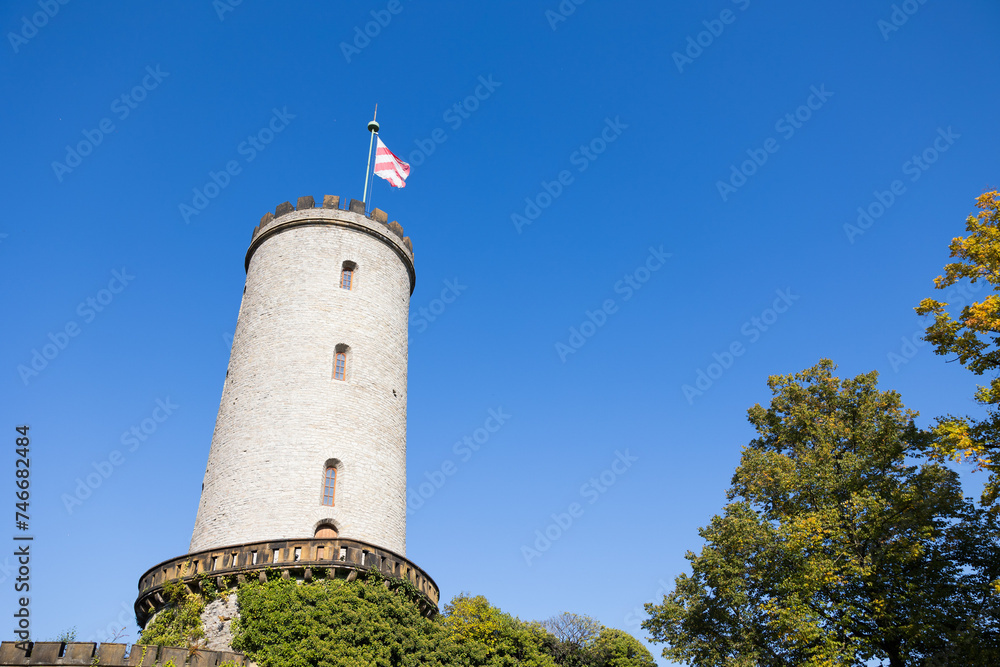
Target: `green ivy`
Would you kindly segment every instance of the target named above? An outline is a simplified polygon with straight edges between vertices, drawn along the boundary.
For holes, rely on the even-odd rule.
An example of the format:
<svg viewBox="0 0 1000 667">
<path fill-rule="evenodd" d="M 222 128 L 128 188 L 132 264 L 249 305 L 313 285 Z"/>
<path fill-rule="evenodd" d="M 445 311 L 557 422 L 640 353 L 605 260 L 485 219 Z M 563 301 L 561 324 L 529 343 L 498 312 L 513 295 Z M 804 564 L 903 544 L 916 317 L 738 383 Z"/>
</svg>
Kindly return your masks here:
<svg viewBox="0 0 1000 667">
<path fill-rule="evenodd" d="M 204 637 L 201 618 L 201 614 L 205 606 L 205 601 L 201 596 L 190 592 L 185 584 L 177 581 L 165 581 L 162 594 L 167 604 L 140 634 L 139 644 L 178 647 L 193 647 Z"/>
<path fill-rule="evenodd" d="M 196 581 L 202 597 L 205 602 L 210 602 L 218 597 L 219 592 L 214 580 L 208 574 L 203 572 L 196 577 Z"/>
<path fill-rule="evenodd" d="M 353 667 L 358 664 L 378 666 L 427 666 L 456 664 L 448 651 L 453 648 L 432 621 L 423 617 L 418 608 L 404 593 L 391 590 L 384 585 L 380 574 L 368 572 L 352 582 L 341 579 L 316 580 L 308 584 L 277 578 L 265 582 L 251 581 L 240 586 L 238 593 L 240 616 L 233 624 L 233 649 L 245 653 L 261 667 Z"/>
</svg>

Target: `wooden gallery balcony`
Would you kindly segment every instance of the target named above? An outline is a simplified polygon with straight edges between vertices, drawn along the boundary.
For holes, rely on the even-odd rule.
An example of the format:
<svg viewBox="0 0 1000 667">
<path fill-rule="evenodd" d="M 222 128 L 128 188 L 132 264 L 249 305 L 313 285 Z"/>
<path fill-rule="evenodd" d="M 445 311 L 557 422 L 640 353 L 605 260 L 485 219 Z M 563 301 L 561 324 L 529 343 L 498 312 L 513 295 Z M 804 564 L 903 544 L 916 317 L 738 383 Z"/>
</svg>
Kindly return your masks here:
<svg viewBox="0 0 1000 667">
<path fill-rule="evenodd" d="M 439 590 L 435 582 L 422 569 L 398 554 L 365 542 L 340 538 L 324 539 L 309 539 L 255 542 L 192 553 L 160 563 L 142 575 L 139 582 L 139 595 L 134 606 L 139 626 L 144 627 L 149 619 L 167 604 L 162 594 L 164 582 L 175 581 L 184 583 L 192 591 L 200 593 L 203 583 L 210 580 L 221 593 L 254 577 L 265 583 L 270 575 L 309 581 L 322 574 L 329 578 L 342 578 L 353 581 L 359 573 L 375 570 L 387 578 L 407 580 L 421 596 L 421 613 L 431 617 L 438 612 Z"/>
</svg>

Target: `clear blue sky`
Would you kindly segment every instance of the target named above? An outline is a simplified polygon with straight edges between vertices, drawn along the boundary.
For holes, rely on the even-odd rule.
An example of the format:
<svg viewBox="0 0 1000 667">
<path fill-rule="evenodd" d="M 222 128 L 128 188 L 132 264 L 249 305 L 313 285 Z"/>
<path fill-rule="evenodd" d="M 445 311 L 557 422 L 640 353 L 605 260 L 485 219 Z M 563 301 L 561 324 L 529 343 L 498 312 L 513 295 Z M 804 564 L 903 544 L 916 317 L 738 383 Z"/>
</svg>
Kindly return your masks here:
<svg viewBox="0 0 1000 667">
<path fill-rule="evenodd" d="M 641 635 L 632 613 L 686 568 L 683 553 L 700 545 L 696 530 L 719 510 L 741 448 L 752 436 L 744 411 L 768 396 L 766 376 L 800 370 L 830 356 L 847 376 L 876 369 L 923 418 L 970 411 L 974 377 L 925 348 L 902 349 L 922 326 L 912 309 L 931 289 L 977 195 L 997 185 L 1000 6 L 987 0 L 907 2 L 893 25 L 893 2 L 585 2 L 557 21 L 559 2 L 251 2 L 125 3 L 68 1 L 49 19 L 36 1 L 10 0 L 0 8 L 3 215 L 0 246 L 4 323 L 0 348 L 6 488 L 12 488 L 14 426 L 32 427 L 32 607 L 36 639 L 76 626 L 81 639 L 94 639 L 134 600 L 139 574 L 188 547 L 241 294 L 244 252 L 261 214 L 301 195 L 361 197 L 371 108 L 378 102 L 383 141 L 414 167 L 405 190 L 377 183 L 373 202 L 401 222 L 415 244 L 418 278 L 410 309 L 431 308 L 440 314 L 410 328 L 408 466 L 411 491 L 450 459 L 458 470 L 408 518 L 408 555 L 435 577 L 446 600 L 463 590 L 481 595 L 526 620 L 571 610 Z M 178 407 L 70 514 L 61 498 L 123 446 L 119 438 L 168 399 Z M 574 502 L 583 510 L 537 558 L 522 551 Z M 500 408 L 511 418 L 474 453 L 453 448 Z M 231 160 L 238 170 L 195 216 L 181 212 Z M 4 623 L 0 635 L 11 638 L 12 578 L 0 570 Z M 21 376 L 37 349 L 64 344 L 36 375 Z M 618 453 L 636 459 L 607 485 L 589 485 L 614 463 Z M 449 281 L 464 287 L 443 311 L 435 302 Z M 273 122 L 279 128 L 259 150 L 246 141 Z M 344 54 L 376 12 L 372 38 Z M 0 539 L 11 540 L 13 497 L 5 491 L 10 515 Z M 855 231 L 860 206 L 874 215 Z"/>
</svg>

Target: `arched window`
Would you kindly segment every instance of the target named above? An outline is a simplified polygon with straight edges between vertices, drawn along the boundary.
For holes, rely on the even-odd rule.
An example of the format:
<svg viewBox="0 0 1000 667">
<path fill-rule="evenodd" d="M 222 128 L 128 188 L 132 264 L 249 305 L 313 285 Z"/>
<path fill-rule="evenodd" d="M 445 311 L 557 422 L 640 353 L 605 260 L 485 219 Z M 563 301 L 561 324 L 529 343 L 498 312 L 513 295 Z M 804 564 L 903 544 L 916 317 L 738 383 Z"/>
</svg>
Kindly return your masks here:
<svg viewBox="0 0 1000 667">
<path fill-rule="evenodd" d="M 349 261 L 345 261 L 342 266 L 341 280 L 340 285 L 341 289 L 351 290 L 354 283 L 355 272 L 357 267 L 356 263 Z"/>
<path fill-rule="evenodd" d="M 325 467 L 323 494 L 323 505 L 330 506 L 334 506 L 337 471 L 336 466 L 329 464 Z"/>
<path fill-rule="evenodd" d="M 344 381 L 347 375 L 347 360 L 350 349 L 346 344 L 338 344 L 335 348 L 333 375 L 333 379 Z"/>
</svg>

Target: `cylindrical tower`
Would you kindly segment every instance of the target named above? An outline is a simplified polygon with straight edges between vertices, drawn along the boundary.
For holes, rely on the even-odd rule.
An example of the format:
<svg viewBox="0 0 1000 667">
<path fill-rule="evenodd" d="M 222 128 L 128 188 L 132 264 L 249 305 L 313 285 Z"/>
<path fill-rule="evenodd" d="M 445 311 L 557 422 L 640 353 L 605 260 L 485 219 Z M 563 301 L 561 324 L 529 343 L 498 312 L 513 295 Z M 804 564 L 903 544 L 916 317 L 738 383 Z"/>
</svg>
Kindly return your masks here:
<svg viewBox="0 0 1000 667">
<path fill-rule="evenodd" d="M 440 589 L 429 575 L 405 557 L 407 352 L 409 299 L 415 284 L 412 244 L 399 224 L 377 209 L 367 216 L 363 203 L 352 199 L 346 211 L 339 208 L 339 198 L 327 195 L 317 208 L 312 197 L 300 197 L 295 208 L 287 201 L 265 216 L 254 231 L 245 262 L 247 277 L 189 553 L 157 564 L 140 576 L 134 611 L 142 628 L 170 603 L 169 585 L 179 583 L 196 593 L 228 591 L 202 611 L 202 625 L 214 628 L 207 648 L 229 650 L 231 636 L 227 625 L 239 615 L 234 587 L 252 578 L 264 581 L 274 575 L 308 581 L 318 577 L 352 580 L 366 571 L 409 582 L 423 614 L 436 614 Z"/>
<path fill-rule="evenodd" d="M 339 198 L 327 196 L 318 208 L 311 197 L 300 198 L 295 209 L 287 202 L 265 216 L 254 233 L 246 257 L 247 276 L 189 552 L 193 553 L 246 543 L 320 537 L 363 541 L 405 556 L 407 355 L 409 298 L 415 281 L 412 246 L 397 223 L 386 224 L 385 214 L 377 210 L 366 218 L 363 203 L 352 200 L 348 210 L 339 209 Z"/>
</svg>

